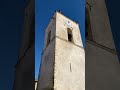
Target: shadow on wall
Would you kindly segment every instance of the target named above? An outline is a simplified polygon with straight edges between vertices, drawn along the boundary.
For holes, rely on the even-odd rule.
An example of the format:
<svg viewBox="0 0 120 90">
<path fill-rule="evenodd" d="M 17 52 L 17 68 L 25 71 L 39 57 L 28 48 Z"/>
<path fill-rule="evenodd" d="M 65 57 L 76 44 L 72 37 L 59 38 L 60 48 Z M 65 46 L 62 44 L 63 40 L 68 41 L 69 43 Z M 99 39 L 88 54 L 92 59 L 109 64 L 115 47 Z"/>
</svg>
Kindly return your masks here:
<svg viewBox="0 0 120 90">
<path fill-rule="evenodd" d="M 118 7 L 116 6 L 119 6 L 119 2 L 118 1 L 110 0 L 105 0 L 107 9 L 108 11 L 109 18 L 112 30 L 113 35 L 116 48 L 117 52 L 119 53 L 118 57 L 119 59 L 119 63 L 120 61 L 120 30 L 117 28 L 119 28 L 120 14 L 118 12 Z"/>
</svg>

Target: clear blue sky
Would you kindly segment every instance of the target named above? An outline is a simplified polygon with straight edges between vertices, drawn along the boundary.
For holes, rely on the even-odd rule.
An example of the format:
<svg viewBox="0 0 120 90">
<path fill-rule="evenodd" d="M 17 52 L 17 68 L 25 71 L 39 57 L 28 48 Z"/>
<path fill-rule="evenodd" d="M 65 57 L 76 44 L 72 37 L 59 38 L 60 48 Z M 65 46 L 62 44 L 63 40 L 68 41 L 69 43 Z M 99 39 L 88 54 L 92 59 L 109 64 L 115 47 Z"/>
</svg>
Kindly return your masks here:
<svg viewBox="0 0 120 90">
<path fill-rule="evenodd" d="M 35 77 L 37 80 L 39 71 L 41 57 L 41 53 L 43 48 L 44 37 L 44 33 L 45 29 L 47 26 L 53 15 L 55 11 L 56 10 L 60 9 L 63 13 L 66 16 L 73 20 L 78 21 L 78 22 L 80 26 L 80 30 L 82 35 L 82 39 L 84 43 L 85 42 L 84 38 L 85 34 L 84 32 L 85 26 L 84 28 L 85 22 L 84 18 L 85 14 L 85 0 L 36 0 L 35 5 L 35 31 L 36 29 L 35 34 Z"/>
</svg>

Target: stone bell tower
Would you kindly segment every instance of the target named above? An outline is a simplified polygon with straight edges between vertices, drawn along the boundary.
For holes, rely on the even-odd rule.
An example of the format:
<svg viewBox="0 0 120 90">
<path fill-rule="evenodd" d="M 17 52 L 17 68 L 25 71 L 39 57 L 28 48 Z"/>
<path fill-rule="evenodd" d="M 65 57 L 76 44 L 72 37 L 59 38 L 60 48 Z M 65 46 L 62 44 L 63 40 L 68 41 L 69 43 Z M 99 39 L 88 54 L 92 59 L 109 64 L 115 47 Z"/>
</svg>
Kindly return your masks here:
<svg viewBox="0 0 120 90">
<path fill-rule="evenodd" d="M 80 32 L 79 25 L 75 22 L 71 20 L 59 12 L 56 12 L 52 18 L 47 28 L 46 29 L 45 33 L 44 48 L 42 54 L 40 69 L 39 77 L 38 79 L 37 90 L 85 90 L 85 53 L 82 42 Z"/>
</svg>

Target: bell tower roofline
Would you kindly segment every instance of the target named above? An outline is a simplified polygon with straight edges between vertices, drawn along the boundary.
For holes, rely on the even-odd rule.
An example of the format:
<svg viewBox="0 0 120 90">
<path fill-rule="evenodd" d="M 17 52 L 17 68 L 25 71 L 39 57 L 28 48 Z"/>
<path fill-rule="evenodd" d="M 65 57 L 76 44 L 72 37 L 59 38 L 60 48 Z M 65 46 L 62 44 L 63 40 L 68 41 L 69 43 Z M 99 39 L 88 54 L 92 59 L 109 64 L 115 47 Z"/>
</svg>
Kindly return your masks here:
<svg viewBox="0 0 120 90">
<path fill-rule="evenodd" d="M 57 13 L 60 14 L 74 23 L 79 25 L 76 21 L 71 19 L 66 16 L 61 12 L 56 10 L 55 13 L 56 15 Z M 54 16 L 54 15 L 53 14 L 53 16 Z"/>
</svg>

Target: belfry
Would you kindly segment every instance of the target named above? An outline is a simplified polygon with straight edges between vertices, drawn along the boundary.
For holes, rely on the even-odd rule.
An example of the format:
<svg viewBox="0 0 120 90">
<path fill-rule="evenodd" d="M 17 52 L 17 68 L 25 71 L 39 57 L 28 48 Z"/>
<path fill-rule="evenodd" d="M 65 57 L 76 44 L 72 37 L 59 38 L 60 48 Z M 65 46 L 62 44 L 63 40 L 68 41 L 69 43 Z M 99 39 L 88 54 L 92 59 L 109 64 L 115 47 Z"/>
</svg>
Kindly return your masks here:
<svg viewBox="0 0 120 90">
<path fill-rule="evenodd" d="M 43 49 L 41 62 L 40 71 L 40 72 L 37 85 L 37 90 L 85 90 L 85 53 L 80 33 L 79 25 L 75 22 L 65 16 L 59 12 L 55 12 L 55 13 L 48 26 L 45 31 L 44 49 Z"/>
</svg>

